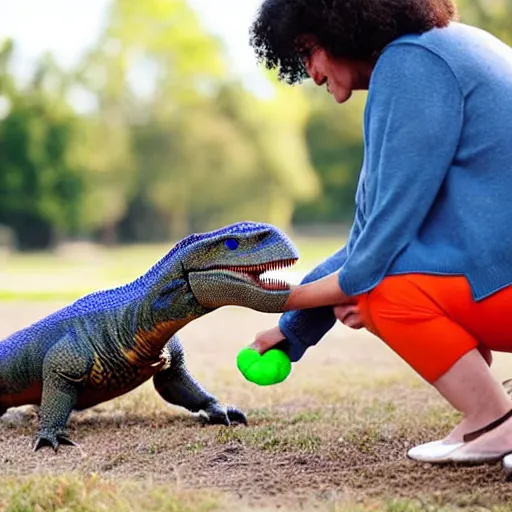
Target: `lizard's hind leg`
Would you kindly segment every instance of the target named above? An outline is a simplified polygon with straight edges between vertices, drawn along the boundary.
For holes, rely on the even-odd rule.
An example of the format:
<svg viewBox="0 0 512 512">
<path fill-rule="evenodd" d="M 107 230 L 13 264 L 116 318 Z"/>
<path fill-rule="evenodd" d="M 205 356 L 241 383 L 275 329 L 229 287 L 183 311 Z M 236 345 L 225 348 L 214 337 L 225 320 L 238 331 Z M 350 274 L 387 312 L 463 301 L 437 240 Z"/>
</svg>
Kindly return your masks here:
<svg viewBox="0 0 512 512">
<path fill-rule="evenodd" d="M 188 371 L 185 365 L 183 349 L 178 337 L 174 336 L 165 347 L 166 354 L 170 359 L 170 364 L 154 376 L 153 380 L 155 388 L 162 398 L 171 404 L 183 407 L 192 412 L 202 412 L 207 416 L 209 423 L 229 425 L 233 422 L 247 424 L 245 413 L 234 407 L 223 407 L 217 398 L 206 391 L 192 376 Z"/>
<path fill-rule="evenodd" d="M 69 416 L 76 404 L 78 392 L 88 373 L 92 362 L 92 356 L 81 348 L 71 335 L 63 338 L 46 354 L 43 366 L 43 384 L 41 404 L 39 413 L 40 419 L 40 427 L 34 445 L 34 452 L 44 446 L 51 446 L 56 452 L 60 444 L 75 445 L 66 435 L 65 430 Z"/>
</svg>

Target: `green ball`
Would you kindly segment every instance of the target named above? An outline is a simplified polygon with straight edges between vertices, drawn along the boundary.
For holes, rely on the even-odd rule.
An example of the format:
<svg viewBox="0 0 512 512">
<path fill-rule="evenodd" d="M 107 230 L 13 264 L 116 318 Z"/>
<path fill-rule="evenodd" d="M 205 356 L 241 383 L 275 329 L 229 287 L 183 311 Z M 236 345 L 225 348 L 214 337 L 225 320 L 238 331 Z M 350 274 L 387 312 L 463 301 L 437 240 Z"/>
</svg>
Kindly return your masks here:
<svg viewBox="0 0 512 512">
<path fill-rule="evenodd" d="M 283 351 L 276 349 L 271 349 L 261 355 L 255 349 L 249 348 L 244 348 L 239 353 L 237 357 L 237 367 L 247 380 L 261 386 L 273 385 L 284 381 L 290 373 L 292 368 L 290 359 Z"/>
</svg>

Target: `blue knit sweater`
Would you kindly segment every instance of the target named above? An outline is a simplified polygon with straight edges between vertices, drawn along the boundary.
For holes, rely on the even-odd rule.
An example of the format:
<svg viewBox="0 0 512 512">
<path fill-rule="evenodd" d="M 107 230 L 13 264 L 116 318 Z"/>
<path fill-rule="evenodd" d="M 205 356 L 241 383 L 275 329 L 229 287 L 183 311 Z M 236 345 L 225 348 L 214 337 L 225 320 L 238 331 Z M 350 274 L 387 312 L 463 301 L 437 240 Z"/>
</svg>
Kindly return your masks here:
<svg viewBox="0 0 512 512">
<path fill-rule="evenodd" d="M 341 269 L 339 283 L 345 294 L 355 295 L 371 290 L 387 275 L 422 273 L 442 275 L 464 275 L 469 280 L 475 301 L 479 300 L 512 283 L 512 49 L 483 30 L 453 22 L 449 27 L 430 31 L 421 35 L 408 35 L 393 42 L 382 53 L 372 73 L 364 116 L 364 135 L 365 155 L 356 196 L 355 218 L 346 247 L 308 274 L 303 282 L 309 282 Z M 331 307 L 284 313 L 280 320 L 280 328 L 291 344 L 289 354 L 293 362 L 299 360 L 307 348 L 317 343 L 335 323 Z"/>
</svg>

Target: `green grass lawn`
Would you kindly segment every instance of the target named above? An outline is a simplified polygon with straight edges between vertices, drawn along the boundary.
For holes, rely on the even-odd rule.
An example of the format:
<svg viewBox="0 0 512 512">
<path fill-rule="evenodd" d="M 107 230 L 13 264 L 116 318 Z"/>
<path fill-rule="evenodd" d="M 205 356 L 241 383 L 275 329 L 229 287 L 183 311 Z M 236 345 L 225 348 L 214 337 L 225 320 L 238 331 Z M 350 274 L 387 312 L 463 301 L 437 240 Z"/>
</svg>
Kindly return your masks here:
<svg viewBox="0 0 512 512">
<path fill-rule="evenodd" d="M 283 510 L 294 510 L 279 506 L 248 507 L 242 502 L 230 501 L 219 493 L 206 491 L 196 492 L 171 489 L 167 486 L 142 484 L 135 482 L 116 483 L 95 475 L 84 477 L 72 473 L 59 476 L 32 477 L 27 479 L 0 479 L 0 509 L 4 512 L 170 512 L 264 512 Z M 368 500 L 364 503 L 352 502 L 341 503 L 334 501 L 328 504 L 315 503 L 301 506 L 299 510 L 303 512 L 494 512 L 510 512 L 510 505 L 481 505 L 470 497 L 466 501 L 462 501 L 457 505 L 437 503 L 428 503 L 421 499 L 404 499 Z"/>
</svg>

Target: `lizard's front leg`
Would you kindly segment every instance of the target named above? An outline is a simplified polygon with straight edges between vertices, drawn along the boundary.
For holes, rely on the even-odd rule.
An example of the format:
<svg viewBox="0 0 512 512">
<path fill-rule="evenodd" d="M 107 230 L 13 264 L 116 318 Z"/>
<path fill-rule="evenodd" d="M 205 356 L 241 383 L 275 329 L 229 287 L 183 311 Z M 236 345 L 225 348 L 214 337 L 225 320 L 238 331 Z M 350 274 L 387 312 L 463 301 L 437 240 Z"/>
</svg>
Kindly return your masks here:
<svg viewBox="0 0 512 512">
<path fill-rule="evenodd" d="M 40 427 L 34 445 L 34 452 L 44 446 L 51 446 L 56 452 L 60 444 L 75 445 L 66 435 L 65 430 L 69 416 L 76 404 L 78 392 L 87 377 L 92 361 L 86 350 L 80 351 L 78 344 L 71 342 L 69 338 L 65 338 L 60 341 L 49 351 L 44 360 L 43 367 L 43 386 L 41 404 L 39 413 L 40 419 Z"/>
<path fill-rule="evenodd" d="M 183 349 L 177 335 L 170 340 L 165 350 L 170 358 L 170 364 L 154 376 L 153 380 L 155 388 L 162 398 L 171 404 L 183 407 L 192 412 L 203 412 L 210 423 L 229 425 L 233 423 L 248 423 L 245 414 L 240 410 L 232 406 L 224 407 L 217 398 L 206 391 L 191 375 L 185 366 Z"/>
</svg>

